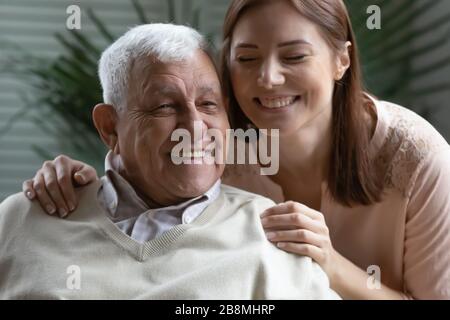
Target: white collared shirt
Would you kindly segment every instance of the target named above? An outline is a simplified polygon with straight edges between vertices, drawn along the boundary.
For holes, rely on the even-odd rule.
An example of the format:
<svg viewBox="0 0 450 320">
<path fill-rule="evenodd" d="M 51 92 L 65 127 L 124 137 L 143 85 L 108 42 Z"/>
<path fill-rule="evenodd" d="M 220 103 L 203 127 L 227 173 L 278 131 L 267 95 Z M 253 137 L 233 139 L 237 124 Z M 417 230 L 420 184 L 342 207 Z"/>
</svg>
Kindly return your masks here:
<svg viewBox="0 0 450 320">
<path fill-rule="evenodd" d="M 178 224 L 189 224 L 197 218 L 209 204 L 216 200 L 220 192 L 221 179 L 219 179 L 205 194 L 176 205 L 161 208 L 151 209 L 137 194 L 131 185 L 119 174 L 121 165 L 121 161 L 120 156 L 109 151 L 105 159 L 105 176 L 101 178 L 102 182 L 102 186 L 99 191 L 98 196 L 100 204 L 106 211 L 109 217 L 116 225 L 121 230 L 135 240 L 142 243 L 153 239 Z"/>
</svg>

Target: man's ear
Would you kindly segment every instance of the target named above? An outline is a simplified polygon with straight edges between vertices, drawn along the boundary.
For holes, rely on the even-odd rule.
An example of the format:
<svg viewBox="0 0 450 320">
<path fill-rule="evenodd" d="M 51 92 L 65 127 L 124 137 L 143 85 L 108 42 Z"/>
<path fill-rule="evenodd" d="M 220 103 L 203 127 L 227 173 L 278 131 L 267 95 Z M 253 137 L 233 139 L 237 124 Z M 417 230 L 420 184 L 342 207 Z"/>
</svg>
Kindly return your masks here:
<svg viewBox="0 0 450 320">
<path fill-rule="evenodd" d="M 117 113 L 115 109 L 112 105 L 108 104 L 100 103 L 95 106 L 92 113 L 93 120 L 96 128 L 102 140 L 114 153 L 119 154 L 120 150 L 119 151 L 118 136 L 116 130 L 118 119 Z"/>
<path fill-rule="evenodd" d="M 351 64 L 350 53 L 352 49 L 352 43 L 348 41 L 345 44 L 345 48 L 340 52 L 339 53 L 337 59 L 337 67 L 335 76 L 335 80 L 337 81 L 341 79 L 344 75 L 347 70 L 350 66 Z"/>
</svg>

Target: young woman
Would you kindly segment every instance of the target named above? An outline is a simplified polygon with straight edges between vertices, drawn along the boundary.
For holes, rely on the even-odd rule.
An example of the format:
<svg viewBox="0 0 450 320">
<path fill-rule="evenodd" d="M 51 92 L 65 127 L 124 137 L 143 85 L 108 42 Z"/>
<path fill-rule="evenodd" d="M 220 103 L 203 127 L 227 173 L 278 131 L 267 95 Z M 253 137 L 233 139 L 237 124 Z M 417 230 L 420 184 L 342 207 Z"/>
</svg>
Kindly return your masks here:
<svg viewBox="0 0 450 320">
<path fill-rule="evenodd" d="M 221 70 L 228 101 L 230 118 L 234 128 L 280 129 L 280 170 L 275 176 L 259 176 L 258 166 L 230 166 L 224 179 L 225 183 L 270 197 L 280 204 L 263 213 L 261 221 L 269 239 L 282 250 L 309 256 L 319 263 L 329 276 L 332 288 L 345 299 L 399 299 L 403 298 L 450 299 L 450 225 L 450 146 L 430 124 L 414 113 L 400 106 L 376 99 L 363 91 L 356 43 L 346 8 L 342 0 L 233 0 L 225 19 Z M 63 216 L 76 207 L 74 185 L 86 184 L 96 179 L 96 172 L 86 164 L 61 156 L 50 162 L 46 162 L 33 179 L 24 183 L 23 190 L 30 199 L 37 197 L 44 208 L 53 213 L 58 209 Z"/>
</svg>

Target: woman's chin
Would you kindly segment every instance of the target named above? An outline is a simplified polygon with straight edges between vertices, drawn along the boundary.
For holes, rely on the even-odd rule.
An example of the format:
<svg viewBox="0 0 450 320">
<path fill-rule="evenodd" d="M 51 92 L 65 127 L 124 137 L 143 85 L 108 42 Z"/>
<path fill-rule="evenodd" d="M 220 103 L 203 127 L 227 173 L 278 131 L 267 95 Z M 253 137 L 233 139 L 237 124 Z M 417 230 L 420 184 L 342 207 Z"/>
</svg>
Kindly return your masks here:
<svg viewBox="0 0 450 320">
<path fill-rule="evenodd" d="M 299 127 L 302 125 L 298 123 L 298 121 L 295 122 L 290 119 L 285 121 L 258 121 L 259 125 L 257 123 L 258 130 L 264 130 L 263 133 L 270 137 L 274 136 L 279 137 L 288 136 L 293 134 L 298 131 Z"/>
</svg>

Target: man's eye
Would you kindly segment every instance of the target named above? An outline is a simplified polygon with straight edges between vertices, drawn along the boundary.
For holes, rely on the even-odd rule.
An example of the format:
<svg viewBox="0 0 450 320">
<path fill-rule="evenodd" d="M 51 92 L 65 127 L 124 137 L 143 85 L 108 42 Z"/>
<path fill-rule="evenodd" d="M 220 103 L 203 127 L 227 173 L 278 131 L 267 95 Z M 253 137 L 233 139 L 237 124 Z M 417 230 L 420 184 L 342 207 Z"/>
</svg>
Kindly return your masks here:
<svg viewBox="0 0 450 320">
<path fill-rule="evenodd" d="M 171 115 L 175 113 L 176 111 L 176 105 L 172 104 L 162 104 L 158 106 L 153 108 L 152 110 L 148 111 L 148 114 L 152 116 L 160 116 Z"/>
<path fill-rule="evenodd" d="M 174 105 L 170 104 L 163 104 L 159 106 L 158 105 L 157 110 L 164 110 L 174 108 Z"/>
<path fill-rule="evenodd" d="M 216 112 L 218 107 L 217 103 L 213 101 L 204 101 L 199 104 L 198 103 L 198 108 L 202 109 L 205 112 Z"/>
<path fill-rule="evenodd" d="M 216 106 L 217 104 L 215 102 L 211 101 L 205 101 L 200 105 L 205 106 Z"/>
</svg>

